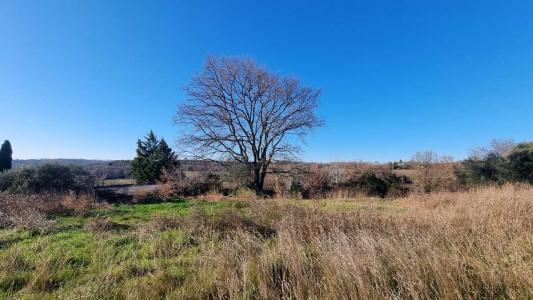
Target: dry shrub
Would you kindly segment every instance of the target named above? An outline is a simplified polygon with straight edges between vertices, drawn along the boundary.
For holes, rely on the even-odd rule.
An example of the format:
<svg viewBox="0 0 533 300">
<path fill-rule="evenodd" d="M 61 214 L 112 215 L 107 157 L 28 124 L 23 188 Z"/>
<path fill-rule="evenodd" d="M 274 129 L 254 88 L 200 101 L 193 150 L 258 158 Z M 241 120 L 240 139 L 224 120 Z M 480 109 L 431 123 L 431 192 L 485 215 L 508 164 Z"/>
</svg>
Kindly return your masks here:
<svg viewBox="0 0 533 300">
<path fill-rule="evenodd" d="M 222 182 L 220 176 L 214 173 L 188 174 L 179 168 L 169 169 L 171 170 L 165 169 L 162 173 L 160 195 L 165 198 L 178 197 L 199 196 L 211 192 L 222 190 Z"/>
<path fill-rule="evenodd" d="M 253 221 L 260 222 L 254 217 L 262 215 L 270 219 L 277 234 L 265 242 L 264 236 L 253 234 L 249 231 L 234 229 L 243 227 L 242 221 L 222 221 L 220 226 L 234 231 L 224 236 L 219 244 L 206 243 L 201 245 L 198 256 L 198 274 L 185 282 L 178 294 L 201 298 L 288 298 L 337 299 L 341 298 L 372 299 L 395 298 L 433 299 L 438 298 L 456 299 L 471 298 L 532 298 L 533 292 L 533 186 L 506 186 L 502 188 L 490 188 L 461 193 L 437 193 L 425 195 L 413 195 L 403 200 L 398 209 L 380 210 L 370 208 L 353 212 L 326 211 L 315 207 L 288 205 L 273 201 L 252 209 Z"/>
<path fill-rule="evenodd" d="M 84 225 L 84 229 L 88 231 L 90 231 L 94 233 L 101 233 L 120 230 L 126 229 L 129 227 L 126 225 L 113 222 L 110 218 L 95 218 Z"/>
<path fill-rule="evenodd" d="M 89 214 L 91 210 L 97 207 L 107 206 L 107 203 L 102 202 L 98 203 L 96 202 L 95 198 L 89 195 L 85 194 L 77 195 L 71 192 L 70 194 L 63 196 L 62 204 L 68 213 L 76 215 L 85 216 Z"/>
<path fill-rule="evenodd" d="M 70 194 L 66 195 L 46 194 L 35 194 L 31 195 L 17 194 L 0 193 L 0 227 L 14 227 L 32 230 L 36 231 L 47 232 L 55 228 L 56 223 L 48 218 L 53 215 L 82 215 L 86 214 L 97 205 L 92 196 Z"/>
<path fill-rule="evenodd" d="M 257 197 L 257 195 L 254 190 L 251 189 L 247 187 L 240 187 L 233 193 L 233 197 L 237 199 L 242 199 L 249 200 L 256 199 Z"/>
<path fill-rule="evenodd" d="M 132 199 L 132 203 L 151 203 L 160 202 L 161 198 L 160 199 L 160 194 L 158 191 L 139 189 L 137 189 L 133 194 Z"/>
<path fill-rule="evenodd" d="M 51 196 L 47 197 L 40 195 L 16 195 L 1 193 L 0 196 L 0 227 L 15 227 L 34 231 L 47 232 L 55 228 L 55 222 L 47 218 L 48 214 L 57 211 L 61 207 L 60 198 Z"/>
</svg>

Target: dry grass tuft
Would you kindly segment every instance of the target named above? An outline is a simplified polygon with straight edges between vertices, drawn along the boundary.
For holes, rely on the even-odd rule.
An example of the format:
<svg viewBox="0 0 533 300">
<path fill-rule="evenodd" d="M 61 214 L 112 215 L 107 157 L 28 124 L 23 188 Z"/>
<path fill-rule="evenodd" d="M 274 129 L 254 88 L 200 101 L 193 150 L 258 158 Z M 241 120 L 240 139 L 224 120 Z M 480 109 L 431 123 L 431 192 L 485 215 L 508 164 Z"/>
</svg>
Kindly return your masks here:
<svg viewBox="0 0 533 300">
<path fill-rule="evenodd" d="M 130 228 L 126 225 L 113 222 L 111 219 L 107 218 L 95 218 L 89 222 L 84 225 L 84 229 L 91 232 L 96 233 L 101 233 L 122 230 Z"/>
</svg>

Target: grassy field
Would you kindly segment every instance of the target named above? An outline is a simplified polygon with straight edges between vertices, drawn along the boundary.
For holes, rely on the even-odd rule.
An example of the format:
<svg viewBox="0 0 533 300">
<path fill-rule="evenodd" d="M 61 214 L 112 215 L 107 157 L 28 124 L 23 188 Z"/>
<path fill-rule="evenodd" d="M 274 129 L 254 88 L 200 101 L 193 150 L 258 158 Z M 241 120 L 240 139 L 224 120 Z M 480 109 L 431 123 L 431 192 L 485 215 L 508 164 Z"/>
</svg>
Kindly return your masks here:
<svg viewBox="0 0 533 300">
<path fill-rule="evenodd" d="M 506 186 L 502 188 L 488 188 L 462 193 L 440 193 L 429 195 L 417 195 L 395 200 L 370 199 L 307 201 L 285 200 L 228 200 L 213 202 L 178 200 L 155 204 L 117 205 L 93 210 L 83 216 L 55 217 L 55 230 L 44 232 L 15 229 L 0 229 L 0 298 L 44 299 L 69 298 L 101 299 L 266 298 L 360 299 L 379 298 L 514 298 L 533 299 L 533 187 Z"/>
</svg>

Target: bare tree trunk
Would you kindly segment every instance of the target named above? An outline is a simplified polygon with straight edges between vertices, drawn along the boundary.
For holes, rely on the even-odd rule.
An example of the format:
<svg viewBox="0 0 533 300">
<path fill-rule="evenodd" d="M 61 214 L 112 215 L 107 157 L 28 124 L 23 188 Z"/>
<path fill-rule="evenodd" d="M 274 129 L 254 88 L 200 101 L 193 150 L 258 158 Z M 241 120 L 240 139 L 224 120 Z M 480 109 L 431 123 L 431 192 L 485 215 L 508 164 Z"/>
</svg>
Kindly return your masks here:
<svg viewBox="0 0 533 300">
<path fill-rule="evenodd" d="M 261 172 L 260 168 L 256 165 L 255 167 L 254 165 L 254 182 L 253 187 L 256 193 L 256 195 L 261 196 L 262 196 L 263 192 L 263 183 L 261 179 Z"/>
</svg>

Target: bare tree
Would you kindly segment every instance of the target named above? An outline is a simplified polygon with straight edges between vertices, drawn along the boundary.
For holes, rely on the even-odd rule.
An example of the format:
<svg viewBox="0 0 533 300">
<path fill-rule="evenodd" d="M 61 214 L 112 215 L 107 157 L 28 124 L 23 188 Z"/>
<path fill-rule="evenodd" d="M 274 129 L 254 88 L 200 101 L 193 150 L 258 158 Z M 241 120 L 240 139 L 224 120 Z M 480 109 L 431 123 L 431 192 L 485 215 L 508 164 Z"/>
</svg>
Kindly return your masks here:
<svg viewBox="0 0 533 300">
<path fill-rule="evenodd" d="M 329 176 L 333 184 L 337 185 L 340 184 L 343 179 L 345 175 L 345 171 L 342 165 L 338 163 L 333 163 L 330 165 L 329 172 Z"/>
<path fill-rule="evenodd" d="M 496 154 L 502 157 L 506 157 L 510 155 L 515 147 L 517 146 L 517 144 L 514 140 L 510 139 L 492 139 L 490 143 L 492 150 L 491 152 Z"/>
<path fill-rule="evenodd" d="M 438 162 L 438 155 L 432 151 L 424 151 L 422 152 L 417 152 L 413 155 L 412 160 L 417 164 L 419 171 L 422 188 L 425 192 L 431 192 L 433 189 L 432 171 L 434 164 Z"/>
<path fill-rule="evenodd" d="M 439 162 L 438 161 L 438 155 L 432 151 L 423 151 L 421 152 L 417 152 L 413 155 L 412 160 L 422 166 L 427 166 L 433 163 Z"/>
<path fill-rule="evenodd" d="M 271 164 L 277 160 L 287 160 L 293 157 L 300 149 L 295 143 L 295 137 L 302 139 L 310 129 L 320 126 L 322 122 L 317 117 L 315 113 L 318 104 L 319 90 L 302 86 L 298 80 L 279 76 L 270 72 L 250 59 L 236 58 L 217 58 L 209 57 L 202 72 L 194 78 L 185 89 L 188 99 L 184 104 L 178 106 L 176 122 L 185 126 L 185 132 L 180 142 L 196 157 L 216 159 L 229 158 L 246 165 L 253 179 L 252 186 L 258 194 L 262 194 L 266 175 L 271 171 Z"/>
<path fill-rule="evenodd" d="M 511 154 L 513 150 L 517 145 L 515 141 L 511 139 L 491 139 L 489 148 L 485 147 L 478 147 L 471 149 L 469 154 L 469 158 L 477 160 L 482 160 L 486 158 L 490 154 L 494 154 L 505 158 Z"/>
</svg>

